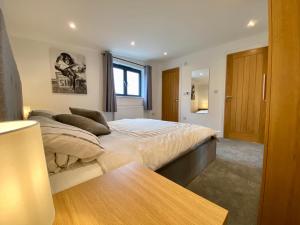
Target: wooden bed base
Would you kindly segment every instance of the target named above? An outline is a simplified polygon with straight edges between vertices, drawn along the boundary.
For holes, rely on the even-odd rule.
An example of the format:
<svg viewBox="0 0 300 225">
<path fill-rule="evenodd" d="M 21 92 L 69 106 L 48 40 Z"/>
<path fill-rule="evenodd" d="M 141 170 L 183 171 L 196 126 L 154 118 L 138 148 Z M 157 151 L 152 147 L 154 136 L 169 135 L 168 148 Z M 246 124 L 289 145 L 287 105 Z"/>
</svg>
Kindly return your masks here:
<svg viewBox="0 0 300 225">
<path fill-rule="evenodd" d="M 182 186 L 186 186 L 197 176 L 213 161 L 216 159 L 216 144 L 217 138 L 211 138 L 193 149 L 186 154 L 179 157 L 156 171 L 156 172 Z"/>
</svg>

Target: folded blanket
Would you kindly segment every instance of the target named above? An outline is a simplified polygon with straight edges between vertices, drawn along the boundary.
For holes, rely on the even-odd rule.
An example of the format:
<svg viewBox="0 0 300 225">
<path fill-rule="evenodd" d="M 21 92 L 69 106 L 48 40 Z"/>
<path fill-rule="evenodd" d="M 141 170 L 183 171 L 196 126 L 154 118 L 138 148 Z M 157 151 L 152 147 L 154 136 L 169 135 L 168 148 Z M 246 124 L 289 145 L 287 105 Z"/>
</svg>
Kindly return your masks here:
<svg viewBox="0 0 300 225">
<path fill-rule="evenodd" d="M 50 118 L 41 116 L 32 116 L 28 119 L 37 121 L 40 123 L 44 147 L 48 170 L 49 173 L 56 173 L 63 169 L 67 168 L 79 160 L 83 162 L 89 162 L 94 160 L 101 155 L 104 151 L 100 144 L 99 139 L 94 135 L 89 132 L 76 127 L 60 123 Z"/>
</svg>

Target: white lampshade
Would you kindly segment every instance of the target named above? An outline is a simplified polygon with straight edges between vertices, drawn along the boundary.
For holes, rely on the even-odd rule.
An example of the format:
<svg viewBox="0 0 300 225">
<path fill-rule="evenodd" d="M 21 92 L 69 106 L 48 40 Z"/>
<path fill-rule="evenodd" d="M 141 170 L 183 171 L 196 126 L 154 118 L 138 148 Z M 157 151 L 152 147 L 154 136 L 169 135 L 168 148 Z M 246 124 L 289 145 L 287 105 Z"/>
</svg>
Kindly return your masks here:
<svg viewBox="0 0 300 225">
<path fill-rule="evenodd" d="M 0 123 L 0 224 L 7 225 L 49 225 L 53 223 L 55 214 L 47 170 L 39 123 L 32 121 L 15 121 L 13 122 L 4 122 Z"/>
</svg>

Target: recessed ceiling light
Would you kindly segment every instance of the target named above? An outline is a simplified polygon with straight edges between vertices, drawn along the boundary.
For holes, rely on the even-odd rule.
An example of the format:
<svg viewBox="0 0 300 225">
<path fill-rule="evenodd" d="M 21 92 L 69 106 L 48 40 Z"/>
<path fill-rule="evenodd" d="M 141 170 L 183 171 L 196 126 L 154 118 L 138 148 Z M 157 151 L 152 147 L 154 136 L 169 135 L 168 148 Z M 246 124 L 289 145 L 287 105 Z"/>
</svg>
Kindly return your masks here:
<svg viewBox="0 0 300 225">
<path fill-rule="evenodd" d="M 255 20 L 250 20 L 247 25 L 248 28 L 254 27 L 256 25 L 257 21 Z"/>
<path fill-rule="evenodd" d="M 135 41 L 131 41 L 130 45 L 133 46 L 135 46 Z"/>
<path fill-rule="evenodd" d="M 162 53 L 166 56 L 169 54 L 166 52 Z"/>
<path fill-rule="evenodd" d="M 73 22 L 69 22 L 69 27 L 74 30 L 78 28 L 77 27 L 75 23 Z"/>
</svg>

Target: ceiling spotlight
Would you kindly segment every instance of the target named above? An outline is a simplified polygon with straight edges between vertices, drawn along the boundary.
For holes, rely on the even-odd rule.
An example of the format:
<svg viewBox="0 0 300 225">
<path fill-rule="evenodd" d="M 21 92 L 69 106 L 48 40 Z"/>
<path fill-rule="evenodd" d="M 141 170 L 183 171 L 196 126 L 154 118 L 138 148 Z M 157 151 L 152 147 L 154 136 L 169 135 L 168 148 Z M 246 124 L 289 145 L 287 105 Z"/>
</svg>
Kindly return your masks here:
<svg viewBox="0 0 300 225">
<path fill-rule="evenodd" d="M 169 54 L 166 52 L 162 53 L 166 56 Z"/>
<path fill-rule="evenodd" d="M 75 23 L 73 22 L 69 22 L 69 27 L 74 30 L 78 28 L 77 27 Z"/>
<path fill-rule="evenodd" d="M 132 46 L 135 46 L 135 41 L 133 41 L 129 44 Z"/>
<path fill-rule="evenodd" d="M 255 20 L 250 20 L 247 25 L 248 28 L 254 27 L 256 25 L 257 21 Z"/>
</svg>

